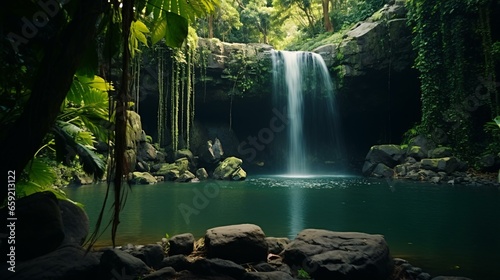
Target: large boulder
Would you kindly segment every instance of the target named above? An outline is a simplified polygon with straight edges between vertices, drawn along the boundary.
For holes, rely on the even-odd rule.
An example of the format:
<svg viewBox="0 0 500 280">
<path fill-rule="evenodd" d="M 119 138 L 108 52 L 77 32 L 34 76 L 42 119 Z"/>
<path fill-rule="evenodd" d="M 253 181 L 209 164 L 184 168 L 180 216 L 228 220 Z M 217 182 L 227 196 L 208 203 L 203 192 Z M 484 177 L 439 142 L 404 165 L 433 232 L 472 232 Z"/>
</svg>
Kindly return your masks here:
<svg viewBox="0 0 500 280">
<path fill-rule="evenodd" d="M 316 229 L 307 229 L 300 232 L 295 239 L 288 245 L 283 253 L 284 262 L 293 267 L 302 267 L 312 278 L 320 280 L 325 279 L 344 279 L 355 280 L 376 279 L 384 280 L 388 278 L 392 270 L 393 265 L 387 244 L 382 235 L 372 235 L 364 233 L 348 232 L 338 232 Z"/>
<path fill-rule="evenodd" d="M 65 280 L 69 279 L 76 280 L 101 279 L 101 271 L 99 265 L 99 259 L 96 253 L 88 253 L 79 246 L 73 245 L 65 245 L 60 247 L 56 250 L 25 262 L 17 261 L 15 268 L 15 274 L 7 269 L 7 263 L 0 264 L 0 279 L 7 280 Z"/>
<path fill-rule="evenodd" d="M 286 245 L 290 243 L 290 239 L 286 238 L 267 237 L 266 240 L 266 241 L 268 245 L 268 252 L 272 254 L 278 254 L 282 252 L 285 249 Z"/>
<path fill-rule="evenodd" d="M 431 158 L 436 158 L 451 157 L 453 153 L 452 149 L 449 147 L 438 147 L 428 151 L 428 157 Z"/>
<path fill-rule="evenodd" d="M 129 244 L 120 248 L 120 249 L 125 252 L 143 261 L 148 266 L 156 269 L 159 268 L 165 256 L 163 249 L 161 245 L 157 244 L 137 245 Z"/>
<path fill-rule="evenodd" d="M 8 237 L 14 235 L 16 244 L 15 248 L 14 257 L 16 262 L 27 260 L 43 255 L 54 250 L 61 244 L 65 237 L 62 221 L 61 212 L 58 201 L 52 192 L 38 192 L 31 195 L 21 198 L 16 201 L 15 215 L 17 219 L 16 221 L 9 221 L 7 217 L 11 217 L 7 207 L 0 209 L 0 218 L 4 222 L 4 226 L 0 227 L 0 247 L 2 255 L 1 259 L 3 264 L 13 257 L 6 255 L 10 253 L 10 246 L 7 241 Z"/>
<path fill-rule="evenodd" d="M 374 169 L 371 175 L 372 176 L 380 178 L 392 178 L 394 175 L 395 171 L 391 168 L 382 163 L 378 163 Z"/>
<path fill-rule="evenodd" d="M 411 44 L 411 30 L 406 24 L 406 9 L 403 3 L 397 2 L 392 5 L 387 5 L 378 11 L 372 16 L 366 20 L 357 24 L 343 36 L 340 43 L 321 46 L 313 51 L 322 55 L 327 66 L 335 66 L 336 64 L 341 66 L 340 70 L 345 76 L 352 77 L 361 76 L 374 70 L 379 70 L 391 68 L 391 70 L 400 71 L 412 66 L 414 54 Z M 339 52 L 343 56 L 337 56 Z"/>
<path fill-rule="evenodd" d="M 224 154 L 224 149 L 223 151 L 222 145 L 219 139 L 215 137 L 215 139 L 212 143 L 212 140 L 208 140 L 204 146 L 202 147 L 200 152 L 201 158 L 205 163 L 212 163 L 217 162 L 221 159 Z"/>
<path fill-rule="evenodd" d="M 423 169 L 430 170 L 437 172 L 441 171 L 450 174 L 459 169 L 460 169 L 461 164 L 459 160 L 457 158 L 453 157 L 443 157 L 445 158 L 426 159 L 422 159 L 420 163 L 420 167 Z"/>
<path fill-rule="evenodd" d="M 195 239 L 193 235 L 190 233 L 184 233 L 186 234 L 182 234 L 176 235 L 174 236 L 169 239 L 169 255 L 177 255 L 181 254 L 184 255 L 188 255 L 192 253 L 193 252 Z"/>
<path fill-rule="evenodd" d="M 183 174 L 187 171 L 189 171 L 190 164 L 188 158 L 185 157 L 177 159 L 174 163 L 165 163 L 160 165 L 158 169 L 154 174 L 155 175 L 163 176 L 166 180 L 175 180 L 177 179 Z"/>
<path fill-rule="evenodd" d="M 265 234 L 259 226 L 251 224 L 242 224 L 238 225 L 234 225 L 218 227 L 207 230 L 205 237 L 205 245 L 207 252 L 207 256 L 210 258 L 220 258 L 230 260 L 239 263 L 243 263 L 264 261 L 267 259 L 268 247 L 265 237 Z"/>
<path fill-rule="evenodd" d="M 134 172 L 129 175 L 130 176 L 129 181 L 132 184 L 153 184 L 157 183 L 157 179 L 154 176 L 147 172 Z"/>
<path fill-rule="evenodd" d="M 63 243 L 68 244 L 82 245 L 84 242 L 89 232 L 89 219 L 85 211 L 79 206 L 72 202 L 65 200 L 59 200 L 59 208 L 60 208 L 63 227 L 65 237 Z"/>
<path fill-rule="evenodd" d="M 371 176 L 375 168 L 377 168 L 378 164 L 382 164 L 390 168 L 394 167 L 404 159 L 405 152 L 397 145 L 389 144 L 387 145 L 376 145 L 371 147 L 368 153 L 365 158 L 365 163 L 363 167 L 363 174 L 366 176 Z"/>
<path fill-rule="evenodd" d="M 243 279 L 244 280 L 291 280 L 295 279 L 290 275 L 284 272 L 280 271 L 273 271 L 269 272 L 251 272 L 247 273 Z"/>
<path fill-rule="evenodd" d="M 209 176 L 208 173 L 205 168 L 200 168 L 196 170 L 196 176 L 200 181 L 208 179 Z"/>
<path fill-rule="evenodd" d="M 190 182 L 197 177 L 192 173 L 189 171 L 185 171 L 184 173 L 180 174 L 180 176 L 174 181 L 179 182 Z"/>
<path fill-rule="evenodd" d="M 145 161 L 153 161 L 157 160 L 157 151 L 155 147 L 151 144 L 147 142 L 141 142 L 138 146 L 137 156 L 138 160 Z"/>
<path fill-rule="evenodd" d="M 213 174 L 214 179 L 227 180 L 241 180 L 246 178 L 246 172 L 241 168 L 242 160 L 238 158 L 234 157 L 228 157 L 222 162 L 218 165 Z"/>
<path fill-rule="evenodd" d="M 229 276 L 235 279 L 241 279 L 246 272 L 244 267 L 233 262 L 229 260 L 215 258 L 213 259 L 199 259 L 194 262 L 192 266 L 192 270 L 195 274 L 199 275 L 214 276 Z"/>
<path fill-rule="evenodd" d="M 427 154 L 422 147 L 418 146 L 409 146 L 406 153 L 407 157 L 411 157 L 419 160 L 427 157 Z"/>
<path fill-rule="evenodd" d="M 414 146 L 416 146 L 420 147 L 421 151 L 426 155 L 428 154 L 428 152 L 436 147 L 436 145 L 434 141 L 428 138 L 423 135 L 417 135 L 410 140 L 408 146 L 410 148 Z"/>
<path fill-rule="evenodd" d="M 104 249 L 100 259 L 100 263 L 103 270 L 104 270 L 108 277 L 107 279 L 111 279 L 118 276 L 123 277 L 125 276 L 134 279 L 142 277 L 150 271 L 150 268 L 141 260 L 121 250 L 117 249 Z"/>
</svg>

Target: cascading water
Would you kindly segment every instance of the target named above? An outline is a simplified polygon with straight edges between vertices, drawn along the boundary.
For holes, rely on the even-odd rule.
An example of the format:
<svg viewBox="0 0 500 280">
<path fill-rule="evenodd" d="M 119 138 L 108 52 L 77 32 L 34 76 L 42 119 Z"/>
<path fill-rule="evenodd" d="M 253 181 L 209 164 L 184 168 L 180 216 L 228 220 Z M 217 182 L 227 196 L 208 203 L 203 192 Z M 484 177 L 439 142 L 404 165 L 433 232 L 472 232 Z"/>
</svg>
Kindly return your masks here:
<svg viewBox="0 0 500 280">
<path fill-rule="evenodd" d="M 337 133 L 338 127 L 334 102 L 334 87 L 324 60 L 319 54 L 308 52 L 272 51 L 273 71 L 274 95 L 275 106 L 287 108 L 288 124 L 287 174 L 292 175 L 306 175 L 314 172 L 310 168 L 309 161 L 315 161 L 319 157 L 329 157 L 324 152 L 330 152 L 329 159 L 338 157 L 340 141 Z M 320 151 L 315 148 L 327 147 Z"/>
</svg>

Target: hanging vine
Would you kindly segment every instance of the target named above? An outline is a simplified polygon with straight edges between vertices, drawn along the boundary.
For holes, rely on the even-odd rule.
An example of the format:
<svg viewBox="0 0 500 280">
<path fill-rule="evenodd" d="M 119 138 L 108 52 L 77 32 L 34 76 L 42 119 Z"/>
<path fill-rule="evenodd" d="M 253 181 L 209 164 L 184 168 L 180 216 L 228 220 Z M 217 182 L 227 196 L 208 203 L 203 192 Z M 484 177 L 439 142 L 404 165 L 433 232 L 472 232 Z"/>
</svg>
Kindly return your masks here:
<svg viewBox="0 0 500 280">
<path fill-rule="evenodd" d="M 414 34 L 412 43 L 417 55 L 414 66 L 420 72 L 422 111 L 422 118 L 418 130 L 438 144 L 451 145 L 460 157 L 467 160 L 471 160 L 476 152 L 473 149 L 473 138 L 477 131 L 474 123 L 480 123 L 485 109 L 492 117 L 498 113 L 499 99 L 495 89 L 488 85 L 494 84 L 495 74 L 495 66 L 490 54 L 492 45 L 490 20 L 488 7 L 493 0 L 472 0 L 468 1 L 454 0 L 433 1 L 429 0 L 408 0 L 409 22 Z M 489 98 L 485 98 L 477 92 L 478 82 L 482 77 L 488 80 L 487 91 Z"/>
<path fill-rule="evenodd" d="M 167 106 L 166 105 L 167 102 L 166 93 L 164 89 L 165 81 L 164 82 L 165 73 L 164 75 L 165 57 L 165 51 L 163 47 L 159 47 L 156 49 L 157 65 L 157 71 L 158 89 L 159 99 L 158 103 L 157 120 L 158 143 L 162 144 L 165 143 L 165 138 L 166 116 L 165 114 Z"/>
<path fill-rule="evenodd" d="M 140 52 L 138 52 L 132 61 L 132 82 L 133 84 L 132 89 L 135 102 L 134 111 L 139 114 L 140 98 L 140 79 L 141 69 L 142 57 Z"/>
</svg>

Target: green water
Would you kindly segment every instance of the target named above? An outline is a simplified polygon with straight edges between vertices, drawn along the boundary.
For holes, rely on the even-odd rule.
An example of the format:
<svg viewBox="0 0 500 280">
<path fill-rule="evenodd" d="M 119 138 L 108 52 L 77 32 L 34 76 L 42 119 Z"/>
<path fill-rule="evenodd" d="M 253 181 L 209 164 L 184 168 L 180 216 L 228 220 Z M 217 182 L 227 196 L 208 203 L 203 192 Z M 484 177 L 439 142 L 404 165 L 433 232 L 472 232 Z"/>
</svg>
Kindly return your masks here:
<svg viewBox="0 0 500 280">
<path fill-rule="evenodd" d="M 488 188 L 436 185 L 378 180 L 350 177 L 318 176 L 307 178 L 291 178 L 275 176 L 251 177 L 243 182 L 213 181 L 189 184 L 168 182 L 155 185 L 133 186 L 121 218 L 119 230 L 118 244 L 131 243 L 146 243 L 159 241 L 166 233 L 172 235 L 191 231 L 196 237 L 202 237 L 206 229 L 217 226 L 241 223 L 254 223 L 260 226 L 268 236 L 286 236 L 292 238 L 301 230 L 307 228 L 319 228 L 337 231 L 357 231 L 384 235 L 389 245 L 393 256 L 404 258 L 433 275 L 457 275 L 480 279 L 500 279 L 497 267 L 500 262 L 500 189 Z M 97 215 L 105 193 L 105 185 L 67 188 L 69 197 L 84 204 L 92 223 Z M 105 234 L 100 245 L 109 244 L 109 234 Z"/>
</svg>

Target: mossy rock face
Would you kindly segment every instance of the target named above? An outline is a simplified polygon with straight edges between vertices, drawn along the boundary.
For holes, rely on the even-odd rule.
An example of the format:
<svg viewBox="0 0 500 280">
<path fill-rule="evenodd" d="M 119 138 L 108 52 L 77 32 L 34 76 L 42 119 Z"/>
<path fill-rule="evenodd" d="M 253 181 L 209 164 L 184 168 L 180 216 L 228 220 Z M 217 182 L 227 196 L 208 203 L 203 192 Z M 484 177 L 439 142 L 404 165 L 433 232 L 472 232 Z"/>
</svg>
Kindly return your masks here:
<svg viewBox="0 0 500 280">
<path fill-rule="evenodd" d="M 452 149 L 449 147 L 438 147 L 434 149 L 433 149 L 428 152 L 428 157 L 431 158 L 441 158 L 448 157 L 452 156 Z"/>
<path fill-rule="evenodd" d="M 227 157 L 223 162 L 219 163 L 218 167 L 215 170 L 213 175 L 215 179 L 228 180 L 232 180 L 233 176 L 238 179 L 236 180 L 240 180 L 244 179 L 240 177 L 241 174 L 242 177 L 244 170 L 240 168 L 243 161 L 241 159 L 234 157 Z M 246 171 L 244 175 L 246 179 Z"/>
</svg>

